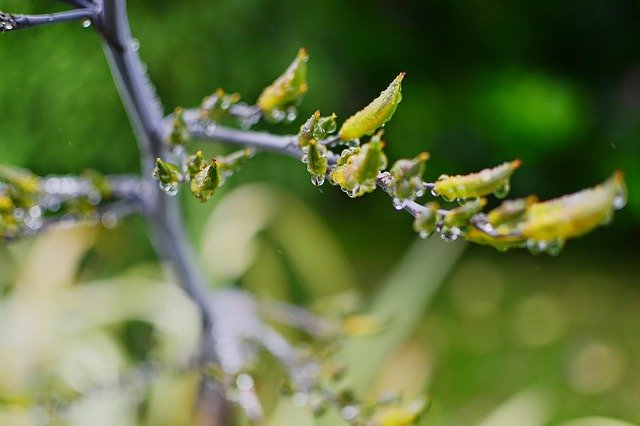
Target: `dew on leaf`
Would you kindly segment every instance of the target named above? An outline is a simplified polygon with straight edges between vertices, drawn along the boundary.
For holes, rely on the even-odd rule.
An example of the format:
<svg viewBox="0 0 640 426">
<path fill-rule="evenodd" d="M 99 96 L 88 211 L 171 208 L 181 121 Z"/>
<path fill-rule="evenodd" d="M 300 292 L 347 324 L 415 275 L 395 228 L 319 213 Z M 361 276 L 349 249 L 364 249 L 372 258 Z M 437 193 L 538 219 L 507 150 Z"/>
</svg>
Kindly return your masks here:
<svg viewBox="0 0 640 426">
<path fill-rule="evenodd" d="M 311 181 L 313 185 L 317 186 L 321 186 L 324 184 L 325 180 L 325 175 L 314 175 L 311 177 Z"/>
<path fill-rule="evenodd" d="M 509 194 L 510 188 L 510 183 L 506 182 L 504 185 L 492 193 L 498 198 L 501 199 L 505 198 Z"/>
</svg>

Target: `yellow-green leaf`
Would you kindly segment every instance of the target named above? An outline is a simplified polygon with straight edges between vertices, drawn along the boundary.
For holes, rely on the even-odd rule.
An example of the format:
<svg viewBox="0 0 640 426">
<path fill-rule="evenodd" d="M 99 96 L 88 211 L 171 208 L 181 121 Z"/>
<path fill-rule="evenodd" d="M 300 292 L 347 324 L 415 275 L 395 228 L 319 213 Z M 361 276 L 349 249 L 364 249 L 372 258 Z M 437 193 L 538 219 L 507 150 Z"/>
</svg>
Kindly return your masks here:
<svg viewBox="0 0 640 426">
<path fill-rule="evenodd" d="M 268 113 L 277 109 L 282 109 L 299 103 L 308 90 L 307 77 L 307 63 L 309 56 L 304 48 L 300 48 L 296 57 L 283 74 L 278 77 L 272 84 L 264 89 L 257 101 L 257 105 L 263 112 Z"/>
<path fill-rule="evenodd" d="M 449 176 L 443 175 L 435 182 L 434 191 L 449 201 L 459 198 L 475 198 L 493 193 L 497 196 L 501 198 L 507 195 L 509 187 L 509 180 L 514 171 L 521 166 L 521 160 L 515 160 L 510 162 L 506 162 L 494 168 L 488 168 L 476 173 L 465 175 Z"/>
<path fill-rule="evenodd" d="M 391 119 L 398 105 L 402 98 L 401 89 L 401 83 L 406 73 L 400 73 L 380 95 L 367 106 L 346 120 L 343 124 L 339 132 L 339 136 L 341 140 L 346 141 L 360 138 L 365 135 L 371 135 L 378 129 Z"/>
<path fill-rule="evenodd" d="M 525 221 L 521 229 L 522 236 L 532 240 L 545 241 L 575 237 L 585 233 L 600 225 L 609 221 L 615 209 L 623 207 L 626 200 L 626 190 L 622 173 L 616 172 L 612 177 L 600 185 L 555 199 L 540 203 L 533 204 L 528 208 Z"/>
</svg>

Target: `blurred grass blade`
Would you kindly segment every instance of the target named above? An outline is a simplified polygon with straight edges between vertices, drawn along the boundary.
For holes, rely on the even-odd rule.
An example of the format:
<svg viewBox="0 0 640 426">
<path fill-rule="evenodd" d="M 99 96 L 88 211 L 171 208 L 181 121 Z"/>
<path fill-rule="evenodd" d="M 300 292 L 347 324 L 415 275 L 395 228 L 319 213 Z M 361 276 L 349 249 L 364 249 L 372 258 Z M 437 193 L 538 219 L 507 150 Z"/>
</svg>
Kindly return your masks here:
<svg viewBox="0 0 640 426">
<path fill-rule="evenodd" d="M 550 395 L 542 389 L 536 388 L 529 388 L 518 393 L 513 396 L 493 410 L 478 426 L 510 426 L 514 425 L 523 426 L 540 426 L 547 425 L 553 414 L 553 401 Z"/>
<path fill-rule="evenodd" d="M 420 319 L 436 292 L 440 287 L 463 251 L 465 245 L 461 243 L 446 243 L 437 238 L 428 241 L 418 240 L 409 249 L 390 277 L 385 282 L 373 301 L 369 310 L 370 314 L 385 318 L 390 318 L 390 322 L 384 332 L 371 337 L 351 340 L 337 356 L 347 364 L 345 381 L 357 393 L 364 394 L 377 378 L 372 372 L 379 371 L 385 361 L 409 335 Z"/>
</svg>

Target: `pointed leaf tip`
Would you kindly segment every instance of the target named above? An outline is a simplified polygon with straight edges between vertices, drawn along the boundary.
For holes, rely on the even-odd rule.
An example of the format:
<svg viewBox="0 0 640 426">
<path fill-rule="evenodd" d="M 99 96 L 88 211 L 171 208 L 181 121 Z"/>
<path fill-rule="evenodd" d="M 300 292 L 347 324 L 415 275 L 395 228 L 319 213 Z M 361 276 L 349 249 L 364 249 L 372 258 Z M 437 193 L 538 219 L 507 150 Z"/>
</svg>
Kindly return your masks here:
<svg viewBox="0 0 640 426">
<path fill-rule="evenodd" d="M 307 63 L 309 56 L 307 52 L 304 48 L 300 48 L 296 57 L 286 70 L 270 85 L 264 89 L 257 101 L 258 107 L 269 117 L 275 110 L 282 110 L 290 106 L 294 106 L 300 103 L 303 97 L 308 90 L 307 75 Z"/>
<path fill-rule="evenodd" d="M 403 72 L 398 75 L 380 95 L 364 108 L 346 120 L 339 131 L 339 136 L 341 140 L 346 141 L 357 139 L 365 135 L 371 135 L 391 119 L 396 109 L 402 98 L 401 89 L 401 83 L 406 73 Z"/>
</svg>

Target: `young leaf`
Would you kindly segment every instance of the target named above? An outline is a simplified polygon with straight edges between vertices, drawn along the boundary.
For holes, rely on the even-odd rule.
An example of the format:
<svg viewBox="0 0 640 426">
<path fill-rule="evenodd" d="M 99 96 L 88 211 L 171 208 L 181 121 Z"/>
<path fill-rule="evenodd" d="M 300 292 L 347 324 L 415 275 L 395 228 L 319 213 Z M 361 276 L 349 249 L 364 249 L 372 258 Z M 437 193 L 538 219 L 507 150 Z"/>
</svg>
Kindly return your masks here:
<svg viewBox="0 0 640 426">
<path fill-rule="evenodd" d="M 403 159 L 396 161 L 389 171 L 393 178 L 390 185 L 391 193 L 394 197 L 400 200 L 404 200 L 408 199 L 412 200 L 419 196 L 421 196 L 424 190 L 424 184 L 422 178 L 425 168 L 425 164 L 429 157 L 428 152 L 422 152 L 412 159 Z"/>
<path fill-rule="evenodd" d="M 171 131 L 168 137 L 168 143 L 173 146 L 183 145 L 190 140 L 190 135 L 187 129 L 185 120 L 184 119 L 184 110 L 180 107 L 176 107 L 174 111 Z"/>
<path fill-rule="evenodd" d="M 222 179 L 219 168 L 214 158 L 211 163 L 198 172 L 190 182 L 190 189 L 195 198 L 199 201 L 203 203 L 209 200 L 221 183 Z"/>
<path fill-rule="evenodd" d="M 307 77 L 307 63 L 309 56 L 304 48 L 301 48 L 293 62 L 289 66 L 282 75 L 277 78 L 272 84 L 263 90 L 257 101 L 257 105 L 264 113 L 269 114 L 276 110 L 282 110 L 289 106 L 298 105 L 308 90 Z"/>
<path fill-rule="evenodd" d="M 382 131 L 377 134 L 367 143 L 360 147 L 344 150 L 330 176 L 333 182 L 337 184 L 351 197 L 356 197 L 375 190 L 378 173 L 386 168 L 387 164 L 387 158 L 383 151 L 384 143 L 381 139 Z"/>
<path fill-rule="evenodd" d="M 175 195 L 178 190 L 178 184 L 182 179 L 179 168 L 174 164 L 166 162 L 159 158 L 156 159 L 156 165 L 153 174 L 154 178 L 159 181 L 159 187 L 169 195 Z"/>
<path fill-rule="evenodd" d="M 488 168 L 476 173 L 465 175 L 451 176 L 443 175 L 435 182 L 434 191 L 449 201 L 459 198 L 476 198 L 493 193 L 500 198 L 506 197 L 509 189 L 509 180 L 512 174 L 521 164 L 520 160 L 503 163 L 503 164 L 493 168 Z"/>
<path fill-rule="evenodd" d="M 430 202 L 424 205 L 425 209 L 417 214 L 413 223 L 413 229 L 418 232 L 421 238 L 425 239 L 431 236 L 435 232 L 437 224 L 440 218 L 438 211 L 441 208 L 437 202 Z"/>
<path fill-rule="evenodd" d="M 217 88 L 213 95 L 204 98 L 201 105 L 200 114 L 202 118 L 217 122 L 221 121 L 228 113 L 230 108 L 235 104 L 240 101 L 241 96 L 237 93 L 228 94 L 221 88 Z"/>
<path fill-rule="evenodd" d="M 610 220 L 614 210 L 623 207 L 626 201 L 626 190 L 622 173 L 616 172 L 612 177 L 600 185 L 552 200 L 531 205 L 527 210 L 525 221 L 521 228 L 522 235 L 527 239 L 538 241 L 545 241 L 577 237 Z"/>
<path fill-rule="evenodd" d="M 327 171 L 328 162 L 327 155 L 327 148 L 323 145 L 318 143 L 315 139 L 311 139 L 306 148 L 304 148 L 305 155 L 303 156 L 303 160 L 307 165 L 307 170 L 312 176 L 314 184 L 322 184 Z"/>
<path fill-rule="evenodd" d="M 216 158 L 216 162 L 220 171 L 223 180 L 231 175 L 236 172 L 239 171 L 246 161 L 251 158 L 255 155 L 255 149 L 251 148 L 246 148 L 234 152 L 230 154 L 225 156 L 221 156 Z"/>
<path fill-rule="evenodd" d="M 487 198 L 477 198 L 463 204 L 457 208 L 450 210 L 443 220 L 443 225 L 449 227 L 462 227 L 467 225 L 469 221 L 473 216 L 481 211 L 487 202 Z"/>
<path fill-rule="evenodd" d="M 371 135 L 379 128 L 391 119 L 398 105 L 402 98 L 401 89 L 401 83 L 404 77 L 405 73 L 400 73 L 380 95 L 367 106 L 346 120 L 343 124 L 339 132 L 339 136 L 341 140 L 346 141 L 357 139 L 365 135 Z"/>
<path fill-rule="evenodd" d="M 314 112 L 314 113 L 305 123 L 301 125 L 300 130 L 298 134 L 298 144 L 301 149 L 307 146 L 310 140 L 314 138 L 314 130 L 320 118 L 320 111 L 318 110 Z"/>
</svg>

